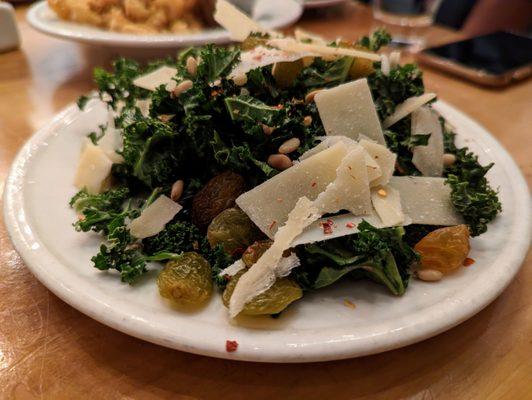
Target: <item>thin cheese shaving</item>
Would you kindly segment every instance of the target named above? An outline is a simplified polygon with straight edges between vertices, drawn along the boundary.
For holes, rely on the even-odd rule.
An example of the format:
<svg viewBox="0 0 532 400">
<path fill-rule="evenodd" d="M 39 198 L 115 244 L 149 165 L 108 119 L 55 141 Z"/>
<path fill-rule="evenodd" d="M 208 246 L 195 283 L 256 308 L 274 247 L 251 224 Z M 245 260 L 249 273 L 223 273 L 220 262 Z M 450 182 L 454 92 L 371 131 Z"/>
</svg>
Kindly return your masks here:
<svg viewBox="0 0 532 400">
<path fill-rule="evenodd" d="M 242 52 L 239 64 L 236 65 L 229 75 L 229 78 L 234 79 L 234 78 L 245 74 L 254 69 L 274 64 L 280 62 L 292 62 L 301 59 L 310 55 L 309 53 L 295 53 L 287 52 L 277 49 L 258 46 L 251 50 Z"/>
<path fill-rule="evenodd" d="M 386 185 L 384 188 L 372 191 L 371 196 L 372 204 L 377 214 L 381 220 L 384 226 L 394 226 L 403 225 L 405 218 L 402 208 L 400 195 L 398 191 Z"/>
<path fill-rule="evenodd" d="M 380 176 L 371 181 L 371 186 L 373 187 L 381 185 L 386 185 L 389 181 L 394 172 L 397 155 L 382 145 L 366 139 L 363 139 L 358 142 L 367 152 L 371 157 L 380 167 Z"/>
<path fill-rule="evenodd" d="M 136 86 L 147 90 L 154 91 L 160 86 L 169 84 L 177 74 L 177 69 L 167 66 L 163 66 L 151 72 L 136 78 L 133 80 L 133 84 Z"/>
<path fill-rule="evenodd" d="M 217 0 L 214 16 L 215 21 L 228 31 L 229 31 L 232 40 L 243 42 L 251 33 L 258 32 L 268 32 L 263 27 L 232 4 L 225 0 Z"/>
<path fill-rule="evenodd" d="M 404 213 L 411 218 L 413 224 L 423 224 L 449 226 L 463 223 L 461 216 L 457 213 L 450 199 L 451 187 L 445 184 L 445 178 L 404 176 L 404 177 L 395 176 L 390 179 L 389 186 L 397 190 L 400 194 L 401 202 Z"/>
<path fill-rule="evenodd" d="M 402 103 L 397 106 L 395 112 L 384 120 L 382 125 L 384 129 L 386 129 L 393 125 L 419 108 L 430 101 L 437 97 L 435 93 L 426 93 L 420 96 L 416 96 L 409 98 Z"/>
<path fill-rule="evenodd" d="M 322 123 L 328 135 L 343 135 L 355 140 L 359 139 L 361 134 L 381 144 L 386 144 L 376 109 L 367 80 L 365 78 L 337 86 L 331 89 L 323 90 L 316 94 L 315 99 Z"/>
<path fill-rule="evenodd" d="M 437 177 L 442 176 L 443 170 L 443 160 L 444 148 L 442 128 L 437 114 L 428 107 L 422 107 L 412 113 L 411 122 L 411 129 L 412 135 L 431 134 L 427 145 L 414 147 L 413 152 L 412 162 L 421 173 L 425 176 L 430 176 Z"/>
<path fill-rule="evenodd" d="M 316 44 L 326 45 L 328 43 L 327 42 L 323 37 L 311 32 L 304 30 L 300 28 L 296 28 L 294 31 L 294 35 L 295 39 L 301 42 L 305 41 L 309 41 Z"/>
<path fill-rule="evenodd" d="M 103 149 L 88 141 L 82 151 L 74 179 L 74 185 L 79 189 L 85 188 L 89 194 L 98 194 L 108 187 L 108 179 L 110 175 L 113 162 L 109 158 L 106 154 Z"/>
<path fill-rule="evenodd" d="M 171 221 L 178 212 L 182 209 L 181 205 L 173 201 L 165 195 L 161 195 L 156 200 L 143 210 L 140 216 L 131 221 L 129 225 L 130 233 L 135 237 L 141 239 L 155 235 L 163 230 L 166 224 Z"/>
<path fill-rule="evenodd" d="M 377 62 L 381 60 L 381 56 L 377 54 L 348 48 L 334 47 L 321 44 L 309 43 L 302 43 L 292 38 L 281 38 L 279 39 L 272 39 L 268 41 L 268 45 L 285 51 L 296 52 L 309 52 L 314 54 L 317 56 L 325 55 L 336 56 L 347 56 L 368 59 Z"/>
<path fill-rule="evenodd" d="M 315 201 L 316 206 L 322 215 L 328 213 L 335 213 L 341 210 L 346 210 L 351 212 L 356 215 L 368 215 L 371 211 L 370 191 L 365 159 L 365 151 L 361 146 L 351 147 L 349 152 L 344 158 L 336 171 L 336 177 L 334 181 L 329 184 L 324 192 L 319 195 Z"/>
<path fill-rule="evenodd" d="M 254 297 L 270 288 L 278 277 L 284 276 L 287 270 L 286 266 L 279 268 L 279 262 L 283 256 L 283 252 L 289 248 L 296 237 L 300 235 L 302 231 L 319 217 L 318 211 L 313 202 L 305 197 L 301 197 L 297 202 L 294 208 L 289 214 L 287 222 L 276 232 L 273 244 L 247 272 L 243 274 L 236 285 L 230 300 L 229 309 L 230 316 L 234 318 L 241 312 L 247 302 L 253 299 Z"/>
<path fill-rule="evenodd" d="M 313 201 L 335 178 L 337 168 L 348 151 L 347 146 L 343 143 L 338 143 L 280 173 L 237 198 L 236 203 L 265 234 L 272 238 L 279 227 L 287 221 L 288 214 L 294 207 L 299 198 L 303 195 Z"/>
<path fill-rule="evenodd" d="M 235 275 L 246 267 L 246 266 L 242 259 L 239 259 L 232 264 L 221 271 L 219 272 L 218 276 L 223 277 L 228 276 L 226 277 L 231 277 Z"/>
</svg>

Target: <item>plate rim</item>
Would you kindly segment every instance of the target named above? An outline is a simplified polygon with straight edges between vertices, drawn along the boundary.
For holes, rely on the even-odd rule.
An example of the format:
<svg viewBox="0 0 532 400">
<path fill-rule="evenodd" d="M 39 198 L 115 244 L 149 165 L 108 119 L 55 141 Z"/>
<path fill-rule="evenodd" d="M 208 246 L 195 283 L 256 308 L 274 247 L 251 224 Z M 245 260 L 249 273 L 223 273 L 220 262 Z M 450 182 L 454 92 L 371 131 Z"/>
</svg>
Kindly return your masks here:
<svg viewBox="0 0 532 400">
<path fill-rule="evenodd" d="M 450 312 L 441 305 L 432 306 L 434 321 L 418 321 L 404 328 L 400 338 L 389 334 L 376 337 L 349 338 L 331 343 L 322 340 L 310 346 L 282 346 L 270 344 L 272 353 L 264 348 L 249 349 L 228 354 L 219 344 L 204 343 L 203 338 L 178 336 L 166 337 L 157 330 L 157 326 L 146 321 L 132 321 L 123 313 L 104 306 L 104 302 L 90 297 L 88 293 L 74 292 L 63 282 L 53 279 L 50 274 L 44 273 L 43 264 L 50 265 L 58 261 L 54 255 L 45 248 L 35 251 L 29 248 L 23 231 L 24 221 L 17 212 L 24 208 L 17 205 L 22 204 L 23 194 L 21 188 L 24 178 L 25 168 L 37 152 L 38 145 L 53 134 L 55 128 L 76 117 L 79 112 L 75 103 L 68 106 L 60 112 L 48 123 L 31 136 L 19 151 L 14 160 L 7 178 L 3 194 L 4 204 L 3 210 L 5 226 L 15 249 L 21 256 L 26 266 L 39 281 L 56 295 L 68 304 L 92 318 L 123 333 L 157 344 L 183 351 L 208 356 L 237 360 L 267 362 L 308 362 L 336 360 L 374 354 L 406 346 L 427 339 L 451 328 L 470 318 L 496 299 L 509 284 L 518 272 L 522 265 L 530 244 L 530 195 L 523 175 L 515 162 L 503 146 L 482 126 L 459 110 L 440 100 L 435 107 L 442 113 L 453 112 L 462 120 L 462 124 L 482 132 L 482 146 L 496 147 L 498 156 L 504 163 L 504 169 L 512 177 L 513 201 L 518 203 L 518 209 L 526 211 L 509 228 L 513 235 L 518 234 L 520 239 L 513 244 L 511 254 L 501 253 L 509 257 L 503 260 L 500 269 L 506 268 L 506 273 L 500 280 L 487 282 L 484 291 L 472 301 L 468 298 L 469 302 L 450 313 L 453 317 L 444 316 Z"/>
<path fill-rule="evenodd" d="M 40 0 L 30 6 L 26 15 L 26 19 L 31 27 L 44 34 L 57 38 L 92 45 L 100 45 L 113 48 L 119 47 L 128 48 L 179 48 L 185 46 L 195 46 L 208 43 L 218 44 L 233 43 L 228 32 L 222 28 L 214 29 L 193 34 L 185 35 L 168 35 L 164 34 L 156 35 L 147 35 L 127 34 L 116 32 L 102 30 L 97 32 L 97 34 L 89 34 L 75 31 L 67 33 L 62 29 L 55 29 L 40 18 L 38 13 L 47 8 L 50 12 L 54 12 L 49 7 L 46 0 Z M 293 14 L 290 18 L 281 19 L 278 23 L 269 23 L 264 26 L 270 29 L 279 29 L 289 26 L 298 21 L 303 13 L 304 9 L 303 5 L 297 0 L 283 0 L 292 3 L 293 6 L 299 5 L 299 11 Z M 66 23 L 70 23 L 74 25 L 82 25 L 74 22 L 64 21 Z M 95 29 L 99 28 L 91 27 Z"/>
</svg>

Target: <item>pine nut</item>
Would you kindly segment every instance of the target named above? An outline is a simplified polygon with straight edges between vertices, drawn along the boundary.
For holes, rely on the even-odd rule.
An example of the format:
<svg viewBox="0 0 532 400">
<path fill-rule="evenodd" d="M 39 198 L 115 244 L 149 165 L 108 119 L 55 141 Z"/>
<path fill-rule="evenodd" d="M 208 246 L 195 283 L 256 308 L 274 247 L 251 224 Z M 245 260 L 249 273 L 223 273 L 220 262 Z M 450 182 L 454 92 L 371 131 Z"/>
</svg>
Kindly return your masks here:
<svg viewBox="0 0 532 400">
<path fill-rule="evenodd" d="M 266 125 L 264 124 L 262 124 L 262 129 L 264 134 L 268 136 L 272 134 L 274 130 L 274 128 Z"/>
<path fill-rule="evenodd" d="M 174 114 L 162 114 L 158 116 L 158 119 L 163 122 L 168 122 L 176 115 Z"/>
<path fill-rule="evenodd" d="M 238 86 L 244 86 L 247 82 L 247 78 L 246 74 L 239 74 L 234 77 L 233 78 L 233 82 Z"/>
<path fill-rule="evenodd" d="M 452 165 L 456 162 L 456 157 L 454 154 L 446 153 L 443 156 L 443 165 L 446 167 L 448 167 Z"/>
<path fill-rule="evenodd" d="M 303 120 L 303 125 L 306 127 L 310 126 L 312 124 L 312 120 L 313 121 L 311 116 L 305 116 Z"/>
<path fill-rule="evenodd" d="M 438 271 L 439 270 L 426 269 L 422 269 L 417 271 L 417 277 L 423 281 L 432 282 L 441 280 L 443 276 L 442 272 Z"/>
<path fill-rule="evenodd" d="M 182 93 L 192 88 L 193 84 L 194 83 L 190 80 L 185 80 L 180 83 L 177 86 L 174 90 L 173 92 L 176 97 L 180 96 Z"/>
<path fill-rule="evenodd" d="M 189 56 L 186 61 L 186 66 L 187 72 L 192 76 L 196 76 L 198 64 L 195 58 L 191 56 Z"/>
<path fill-rule="evenodd" d="M 282 144 L 278 149 L 279 153 L 284 154 L 288 154 L 294 151 L 299 147 L 301 143 L 299 138 L 294 137 L 294 138 L 289 139 Z"/>
<path fill-rule="evenodd" d="M 285 170 L 291 167 L 292 165 L 292 160 L 287 156 L 283 154 L 273 154 L 268 157 L 267 163 L 273 168 L 279 170 Z"/>
<path fill-rule="evenodd" d="M 312 91 L 305 96 L 305 103 L 308 104 L 312 103 L 314 100 L 315 95 L 321 91 L 323 89 L 320 89 Z"/>
<path fill-rule="evenodd" d="M 182 195 L 184 188 L 184 181 L 182 180 L 178 180 L 172 185 L 170 198 L 174 201 L 178 201 Z"/>
<path fill-rule="evenodd" d="M 386 190 L 385 190 L 381 188 L 381 189 L 378 190 L 377 193 L 380 197 L 387 197 L 387 193 Z"/>
</svg>

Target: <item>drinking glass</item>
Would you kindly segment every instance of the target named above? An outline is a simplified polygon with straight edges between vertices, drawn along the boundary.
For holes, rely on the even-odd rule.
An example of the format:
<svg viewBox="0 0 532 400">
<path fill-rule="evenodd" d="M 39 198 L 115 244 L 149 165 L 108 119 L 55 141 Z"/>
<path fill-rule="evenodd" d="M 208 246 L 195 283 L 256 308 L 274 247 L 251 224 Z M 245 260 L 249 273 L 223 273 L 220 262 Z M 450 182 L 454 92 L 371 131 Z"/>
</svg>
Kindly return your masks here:
<svg viewBox="0 0 532 400">
<path fill-rule="evenodd" d="M 424 45 L 424 35 L 428 27 L 433 23 L 435 14 L 442 0 L 373 0 L 373 12 L 374 18 L 384 25 L 390 32 L 394 38 L 394 44 L 411 46 L 414 50 Z"/>
</svg>

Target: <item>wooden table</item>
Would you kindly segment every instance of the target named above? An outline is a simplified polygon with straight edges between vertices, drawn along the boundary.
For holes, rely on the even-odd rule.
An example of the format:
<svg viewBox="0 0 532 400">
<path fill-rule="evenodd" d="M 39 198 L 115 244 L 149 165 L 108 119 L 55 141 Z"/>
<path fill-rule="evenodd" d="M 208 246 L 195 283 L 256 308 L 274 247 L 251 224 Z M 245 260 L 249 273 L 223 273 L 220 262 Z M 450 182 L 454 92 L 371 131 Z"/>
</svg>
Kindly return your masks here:
<svg viewBox="0 0 532 400">
<path fill-rule="evenodd" d="M 9 242 L 5 229 L 0 225 L 0 399 L 82 399 L 230 398 L 379 399 L 517 399 L 532 398 L 532 258 L 528 258 L 525 266 L 504 293 L 481 313 L 452 330 L 416 345 L 374 356 L 336 362 L 299 365 L 273 365 L 224 361 L 173 351 L 129 337 L 96 322 L 67 305 L 52 294 L 30 274 Z M 23 41 L 22 51 L 0 55 L 0 185 L 4 181 L 13 157 L 29 136 L 63 107 L 91 88 L 91 71 L 94 65 L 108 62 L 110 56 L 99 49 L 91 51 L 74 44 L 48 38 L 30 29 L 24 21 L 25 7 L 17 10 Z M 431 71 L 425 72 L 427 86 L 442 98 L 470 115 L 490 130 L 512 154 L 531 183 L 532 173 L 530 129 L 531 124 L 532 80 L 500 91 L 486 89 Z M 305 16 L 300 25 L 333 38 L 338 35 L 353 39 L 371 28 L 370 11 L 360 6 L 348 6 L 342 14 Z M 455 36 L 448 31 L 434 27 L 430 32 L 431 41 L 446 41 Z"/>
</svg>

